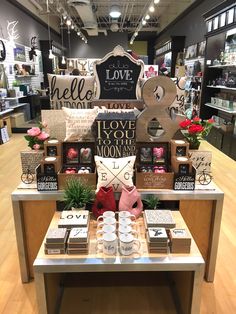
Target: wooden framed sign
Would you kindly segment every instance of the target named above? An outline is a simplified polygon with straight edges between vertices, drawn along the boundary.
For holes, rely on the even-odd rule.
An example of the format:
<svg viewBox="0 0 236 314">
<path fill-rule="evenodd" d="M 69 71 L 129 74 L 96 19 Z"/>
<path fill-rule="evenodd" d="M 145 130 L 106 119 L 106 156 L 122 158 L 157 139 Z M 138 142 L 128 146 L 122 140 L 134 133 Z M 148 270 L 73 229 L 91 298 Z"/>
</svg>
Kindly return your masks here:
<svg viewBox="0 0 236 314">
<path fill-rule="evenodd" d="M 138 81 L 143 75 L 144 69 L 144 65 L 142 60 L 135 60 L 129 53 L 124 51 L 123 47 L 117 45 L 114 50 L 106 55 L 102 60 L 94 62 L 94 71 L 96 79 L 97 85 L 98 99 L 138 99 L 137 91 L 138 93 Z"/>
</svg>

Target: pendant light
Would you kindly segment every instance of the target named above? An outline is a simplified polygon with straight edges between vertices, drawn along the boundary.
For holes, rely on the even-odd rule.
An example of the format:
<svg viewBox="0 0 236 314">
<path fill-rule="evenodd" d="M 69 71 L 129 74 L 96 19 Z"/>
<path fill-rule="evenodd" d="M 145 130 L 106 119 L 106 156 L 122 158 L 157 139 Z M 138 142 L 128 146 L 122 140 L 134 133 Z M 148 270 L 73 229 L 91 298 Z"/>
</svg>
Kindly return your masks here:
<svg viewBox="0 0 236 314">
<path fill-rule="evenodd" d="M 62 47 L 62 51 L 64 51 L 64 46 L 63 31 L 63 20 L 61 17 L 61 39 Z M 62 60 L 61 63 L 63 64 L 67 64 L 66 63 L 65 57 L 63 52 Z"/>
<path fill-rule="evenodd" d="M 70 59 L 71 57 L 71 49 L 70 34 L 70 29 L 68 24 L 68 40 L 69 54 Z M 71 58 L 69 61 L 69 67 L 73 67 L 73 64 Z"/>
<path fill-rule="evenodd" d="M 48 28 L 48 32 L 49 48 L 49 59 L 53 59 L 54 58 L 54 54 L 52 52 L 52 45 L 51 40 L 50 29 L 50 25 L 49 16 L 50 12 L 49 7 L 48 0 L 47 1 L 47 16 Z"/>
</svg>

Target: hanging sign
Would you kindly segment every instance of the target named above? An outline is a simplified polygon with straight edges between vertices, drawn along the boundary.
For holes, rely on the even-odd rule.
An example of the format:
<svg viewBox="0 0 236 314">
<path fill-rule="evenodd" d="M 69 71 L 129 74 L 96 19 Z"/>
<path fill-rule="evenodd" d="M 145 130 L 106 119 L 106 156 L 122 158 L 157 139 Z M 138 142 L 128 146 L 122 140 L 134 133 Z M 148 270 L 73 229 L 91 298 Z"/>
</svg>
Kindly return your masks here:
<svg viewBox="0 0 236 314">
<path fill-rule="evenodd" d="M 144 65 L 142 60 L 136 60 L 120 46 L 116 46 L 113 51 L 107 54 L 102 60 L 94 62 L 94 72 L 96 76 L 96 80 L 98 88 L 98 99 L 137 99 L 137 95 L 138 81 L 143 75 Z"/>
</svg>

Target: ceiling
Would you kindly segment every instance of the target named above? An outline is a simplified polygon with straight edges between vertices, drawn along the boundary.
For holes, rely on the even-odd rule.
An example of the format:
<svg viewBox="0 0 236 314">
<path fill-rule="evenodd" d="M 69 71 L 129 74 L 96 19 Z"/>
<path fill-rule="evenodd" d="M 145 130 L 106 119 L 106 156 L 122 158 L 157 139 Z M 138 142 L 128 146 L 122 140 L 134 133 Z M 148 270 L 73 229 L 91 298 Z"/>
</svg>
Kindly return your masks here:
<svg viewBox="0 0 236 314">
<path fill-rule="evenodd" d="M 44 18 L 50 11 L 49 16 L 55 15 L 58 16 L 58 21 L 62 21 L 65 27 L 67 27 L 65 23 L 66 21 L 62 17 L 66 15 L 70 17 L 73 25 L 76 32 L 81 32 L 88 41 L 90 36 L 98 36 L 99 33 L 103 33 L 106 35 L 108 30 L 115 32 L 128 32 L 130 38 L 142 40 L 150 34 L 154 34 L 156 35 L 170 23 L 180 14 L 192 4 L 196 0 L 158 0 L 130 0 L 74 0 L 28 0 L 38 12 L 38 16 Z M 111 5 L 118 5 L 122 15 L 117 19 L 112 19 L 109 15 Z M 142 21 L 148 13 L 151 19 L 146 20 L 146 25 L 142 25 Z M 149 8 L 152 4 L 156 10 L 153 13 L 149 12 Z M 158 2 L 157 5 L 153 3 Z"/>
</svg>

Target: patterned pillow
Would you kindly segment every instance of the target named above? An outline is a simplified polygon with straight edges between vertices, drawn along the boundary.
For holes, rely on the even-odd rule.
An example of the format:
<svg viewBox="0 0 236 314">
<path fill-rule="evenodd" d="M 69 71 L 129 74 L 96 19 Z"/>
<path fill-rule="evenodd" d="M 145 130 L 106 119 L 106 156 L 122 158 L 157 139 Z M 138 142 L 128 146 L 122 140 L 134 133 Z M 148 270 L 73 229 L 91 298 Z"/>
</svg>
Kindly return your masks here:
<svg viewBox="0 0 236 314">
<path fill-rule="evenodd" d="M 121 158 L 105 158 L 98 156 L 94 156 L 97 169 L 98 177 L 97 192 L 101 186 L 107 187 L 112 186 L 115 192 L 121 192 L 122 186 L 133 186 L 133 180 L 132 180 L 134 169 L 133 169 L 136 156 L 132 156 Z"/>
<path fill-rule="evenodd" d="M 94 97 L 94 83 L 95 79 L 94 76 L 84 76 L 62 75 L 48 74 L 50 92 L 51 108 L 56 109 L 62 109 L 62 107 L 66 107 L 70 108 L 79 109 L 91 108 L 91 103 Z"/>
<path fill-rule="evenodd" d="M 98 109 L 97 108 L 91 109 L 71 109 L 63 107 L 63 111 L 65 112 L 66 118 L 66 137 L 63 141 L 89 141 L 93 140 L 92 129 L 92 125 L 98 113 Z"/>
</svg>

